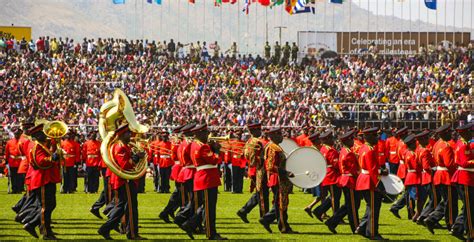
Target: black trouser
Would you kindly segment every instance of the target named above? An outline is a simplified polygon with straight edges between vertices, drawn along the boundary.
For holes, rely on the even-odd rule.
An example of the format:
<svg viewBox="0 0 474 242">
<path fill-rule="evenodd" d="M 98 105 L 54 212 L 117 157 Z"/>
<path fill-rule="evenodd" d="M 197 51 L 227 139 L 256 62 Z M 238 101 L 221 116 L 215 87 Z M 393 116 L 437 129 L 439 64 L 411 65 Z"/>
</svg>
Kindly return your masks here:
<svg viewBox="0 0 474 242">
<path fill-rule="evenodd" d="M 444 216 L 448 231 L 454 223 L 458 214 L 458 195 L 455 186 L 445 185 L 441 184 L 435 187 L 435 189 L 438 190 L 441 195 L 442 200 L 434 210 L 428 217 L 427 220 L 434 223 L 439 222 Z"/>
<path fill-rule="evenodd" d="M 137 190 L 134 181 L 126 181 L 126 183 L 114 191 L 116 195 L 117 200 L 115 206 L 110 213 L 108 221 L 101 226 L 99 230 L 107 234 L 113 229 L 118 227 L 122 217 L 125 213 L 125 217 L 127 225 L 127 239 L 134 239 L 138 237 L 138 211 Z"/>
<path fill-rule="evenodd" d="M 187 220 L 194 215 L 198 208 L 202 203 L 202 197 L 200 193 L 199 192 L 195 192 L 193 191 L 194 181 L 193 179 L 189 179 L 183 183 L 184 191 L 185 195 L 187 198 L 187 202 L 184 208 L 177 213 L 175 217 L 174 221 L 177 225 L 181 225 Z"/>
<path fill-rule="evenodd" d="M 273 193 L 273 206 L 271 210 L 265 214 L 262 218 L 267 224 L 270 224 L 277 219 L 279 230 L 282 231 L 286 230 L 287 231 L 291 230 L 291 228 L 289 224 L 288 223 L 288 218 L 287 209 L 282 208 L 280 205 L 280 195 L 279 186 L 272 186 L 271 189 Z"/>
<path fill-rule="evenodd" d="M 100 174 L 99 167 L 86 167 L 87 175 L 87 191 L 90 193 L 95 193 L 98 191 L 99 185 L 99 178 Z"/>
<path fill-rule="evenodd" d="M 434 210 L 437 207 L 441 200 L 441 196 L 440 191 L 435 189 L 435 186 L 431 183 L 423 186 L 422 189 L 424 189 L 426 195 L 427 194 L 428 194 L 429 200 L 425 207 L 423 209 L 418 220 L 422 221 L 428 217 Z"/>
<path fill-rule="evenodd" d="M 191 218 L 187 220 L 184 226 L 189 226 L 193 231 L 200 226 L 203 220 L 205 221 L 206 234 L 207 238 L 213 238 L 217 235 L 216 228 L 216 210 L 218 191 L 217 187 L 209 188 L 202 191 L 198 191 L 203 195 L 203 204 L 199 206 L 197 211 Z"/>
<path fill-rule="evenodd" d="M 235 193 L 242 193 L 243 191 L 243 181 L 245 169 L 238 166 L 232 166 L 232 192 Z"/>
<path fill-rule="evenodd" d="M 72 168 L 71 166 L 72 172 L 72 189 L 73 187 L 72 191 L 75 192 L 77 190 L 78 172 L 77 168 L 78 167 L 74 166 Z"/>
<path fill-rule="evenodd" d="M 72 193 L 74 190 L 74 172 L 75 168 L 72 166 L 70 167 L 63 167 L 63 177 L 62 192 L 65 193 Z"/>
<path fill-rule="evenodd" d="M 140 177 L 138 181 L 139 181 L 138 184 L 137 192 L 140 193 L 145 193 L 145 189 L 146 175 L 142 175 L 144 176 Z"/>
<path fill-rule="evenodd" d="M 391 207 L 391 209 L 398 211 L 402 209 L 407 205 L 407 201 L 409 198 L 407 190 L 405 190 L 402 195 Z M 409 207 L 407 207 L 407 210 L 409 210 Z M 410 212 L 407 213 L 410 214 Z"/>
<path fill-rule="evenodd" d="M 398 170 L 399 164 L 395 164 L 390 162 L 388 163 L 389 165 L 389 170 L 390 174 L 394 174 L 396 175 Z"/>
<path fill-rule="evenodd" d="M 157 164 L 155 165 L 154 166 L 154 172 L 153 177 L 154 187 L 154 191 L 158 192 L 160 187 L 160 167 L 159 169 L 158 164 Z"/>
<path fill-rule="evenodd" d="M 366 211 L 364 216 L 361 220 L 358 230 L 365 231 L 365 236 L 372 239 L 379 234 L 378 230 L 379 224 L 379 219 L 380 211 L 382 200 L 382 196 L 381 192 L 368 190 L 359 191 L 366 203 Z"/>
<path fill-rule="evenodd" d="M 11 180 L 11 192 L 14 193 L 20 193 L 24 191 L 24 179 L 25 175 L 23 174 L 18 174 L 18 167 L 10 167 L 10 175 L 9 173 Z"/>
<path fill-rule="evenodd" d="M 12 208 L 13 211 L 14 209 L 14 212 L 18 214 L 26 202 L 28 198 L 27 194 L 24 194 L 21 198 Z"/>
<path fill-rule="evenodd" d="M 326 223 L 335 228 L 336 228 L 346 215 L 348 215 L 349 221 L 351 228 L 352 232 L 354 233 L 356 229 L 359 225 L 359 221 L 358 210 L 360 206 L 360 200 L 358 192 L 354 190 L 347 187 L 343 187 L 342 190 L 344 194 L 344 198 L 345 204 L 335 211 L 333 216 L 328 219 Z"/>
<path fill-rule="evenodd" d="M 161 213 L 162 214 L 166 216 L 170 215 L 174 216 L 175 211 L 180 207 L 182 206 L 181 188 L 180 189 L 181 184 L 176 182 L 175 183 L 175 189 L 171 195 L 169 199 L 168 203 L 165 207 Z"/>
<path fill-rule="evenodd" d="M 460 198 L 463 203 L 463 208 L 462 206 L 461 214 L 457 217 L 453 226 L 452 227 L 453 232 L 463 235 L 466 230 L 468 239 L 474 239 L 473 221 L 474 217 L 473 216 L 474 203 L 469 202 L 474 198 L 474 187 L 465 185 L 457 184 L 458 193 Z"/>
<path fill-rule="evenodd" d="M 323 214 L 329 210 L 331 208 L 333 209 L 333 213 L 338 210 L 340 206 L 341 190 L 335 183 L 334 185 L 322 186 L 321 185 L 322 193 L 327 194 L 328 192 L 332 195 L 329 197 L 325 195 L 321 196 L 326 198 L 321 202 L 319 206 L 314 209 L 314 213 L 318 214 L 319 216 Z"/>
<path fill-rule="evenodd" d="M 261 217 L 268 212 L 269 206 L 269 190 L 267 186 L 265 185 L 266 186 L 262 186 L 261 191 L 258 191 L 252 194 L 252 195 L 247 202 L 240 210 L 242 212 L 246 214 L 250 213 L 253 209 L 254 207 L 259 206 L 260 216 Z M 262 201 L 263 198 L 263 203 Z"/>
<path fill-rule="evenodd" d="M 33 191 L 30 191 L 26 197 L 27 197 L 25 202 L 17 215 L 18 217 L 18 221 L 21 221 L 21 223 L 25 224 L 30 222 L 33 221 L 36 216 L 41 213 L 41 204 L 39 199 Z"/>
<path fill-rule="evenodd" d="M 159 192 L 164 193 L 169 193 L 170 191 L 170 184 L 169 184 L 171 172 L 171 166 L 169 167 L 164 167 L 159 169 L 160 177 L 160 181 Z"/>
<path fill-rule="evenodd" d="M 103 176 L 104 184 L 103 189 L 97 201 L 92 205 L 92 209 L 94 210 L 98 210 L 102 207 L 110 202 L 111 198 L 110 199 L 111 194 L 109 194 L 109 187 L 108 183 L 109 177 L 106 177 L 105 175 Z"/>
<path fill-rule="evenodd" d="M 27 226 L 35 227 L 40 225 L 43 230 L 43 235 L 52 235 L 51 226 L 51 217 L 52 213 L 56 206 L 56 184 L 50 183 L 43 186 L 32 191 L 35 195 L 41 206 L 34 211 L 37 211 L 36 216 L 29 221 L 28 222 Z"/>
<path fill-rule="evenodd" d="M 228 164 L 224 163 L 223 166 L 224 176 L 223 174 L 224 186 L 224 191 L 232 191 L 232 173 L 230 168 Z"/>
</svg>

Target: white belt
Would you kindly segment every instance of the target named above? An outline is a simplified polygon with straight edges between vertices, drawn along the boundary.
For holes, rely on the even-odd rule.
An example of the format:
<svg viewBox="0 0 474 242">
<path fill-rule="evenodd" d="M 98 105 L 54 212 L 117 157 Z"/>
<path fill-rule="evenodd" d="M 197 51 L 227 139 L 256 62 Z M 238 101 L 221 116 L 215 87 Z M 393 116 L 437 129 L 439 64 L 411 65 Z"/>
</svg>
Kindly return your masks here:
<svg viewBox="0 0 474 242">
<path fill-rule="evenodd" d="M 217 165 L 214 165 L 209 164 L 205 165 L 199 166 L 195 169 L 197 169 L 197 171 L 208 169 L 218 168 L 217 167 Z"/>
<path fill-rule="evenodd" d="M 400 160 L 399 163 L 401 164 L 405 164 L 403 160 Z"/>
<path fill-rule="evenodd" d="M 67 158 L 71 158 L 76 156 L 74 155 L 73 155 L 65 154 L 64 157 Z"/>
<path fill-rule="evenodd" d="M 95 155 L 91 154 L 86 156 L 89 158 L 95 158 L 99 156 L 97 155 Z"/>
<path fill-rule="evenodd" d="M 188 166 L 184 166 L 184 168 L 195 168 L 195 166 L 194 165 L 190 165 Z"/>
<path fill-rule="evenodd" d="M 27 157 L 23 156 L 16 156 L 10 155 L 10 158 L 15 159 L 23 159 Z"/>
<path fill-rule="evenodd" d="M 447 171 L 449 170 L 445 167 L 438 166 L 435 168 L 439 171 Z"/>
<path fill-rule="evenodd" d="M 433 171 L 436 171 L 437 169 L 437 167 L 431 167 L 432 172 Z"/>
<path fill-rule="evenodd" d="M 458 167 L 458 170 L 463 171 L 474 172 L 474 168 L 468 168 Z"/>
<path fill-rule="evenodd" d="M 385 153 L 379 153 L 379 155 L 385 155 Z"/>
<path fill-rule="evenodd" d="M 171 158 L 170 155 L 160 155 L 160 158 Z"/>
<path fill-rule="evenodd" d="M 408 169 L 407 172 L 411 173 L 415 173 L 417 171 L 414 169 Z"/>
<path fill-rule="evenodd" d="M 333 167 L 333 165 L 327 165 L 327 168 L 329 168 Z"/>
<path fill-rule="evenodd" d="M 349 173 L 350 174 L 342 174 L 342 176 L 345 176 L 352 177 L 353 175 Z"/>
<path fill-rule="evenodd" d="M 241 157 L 242 156 L 234 155 L 233 158 L 237 158 L 236 159 Z"/>
<path fill-rule="evenodd" d="M 180 164 L 180 161 L 175 161 L 174 163 L 178 165 Z"/>
<path fill-rule="evenodd" d="M 366 169 L 361 169 L 361 174 L 369 174 L 369 171 L 365 170 Z"/>
<path fill-rule="evenodd" d="M 393 155 L 397 153 L 394 151 L 390 151 L 390 154 L 394 154 Z"/>
<path fill-rule="evenodd" d="M 158 154 L 155 154 L 152 156 L 157 157 L 158 157 Z"/>
</svg>

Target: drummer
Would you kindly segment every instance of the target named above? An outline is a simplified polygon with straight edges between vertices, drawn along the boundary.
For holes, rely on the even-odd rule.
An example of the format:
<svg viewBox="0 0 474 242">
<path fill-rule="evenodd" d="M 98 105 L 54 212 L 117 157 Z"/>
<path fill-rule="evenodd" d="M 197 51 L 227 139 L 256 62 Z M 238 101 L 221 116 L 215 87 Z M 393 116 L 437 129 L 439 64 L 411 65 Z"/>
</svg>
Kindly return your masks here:
<svg viewBox="0 0 474 242">
<path fill-rule="evenodd" d="M 319 184 L 318 186 L 311 188 L 311 191 L 314 198 L 315 196 L 315 198 L 312 203 L 305 207 L 304 210 L 311 218 L 313 218 L 313 214 L 311 212 L 313 208 L 316 204 L 322 200 L 320 189 L 320 188 Z M 319 151 L 321 147 L 321 142 L 319 138 L 319 133 L 314 133 L 308 137 L 308 139 L 311 143 L 312 144 L 311 146 Z"/>
<path fill-rule="evenodd" d="M 416 135 L 410 135 L 404 139 L 404 142 L 407 146 L 406 152 L 404 154 L 403 159 L 407 168 L 407 172 L 404 183 L 409 198 L 407 202 L 407 205 L 410 211 L 414 214 L 412 220 L 416 222 L 421 213 L 423 206 L 422 202 L 424 199 L 421 195 L 421 174 L 423 170 L 421 160 L 417 159 L 416 150 Z M 415 203 L 412 202 L 415 201 Z"/>
</svg>

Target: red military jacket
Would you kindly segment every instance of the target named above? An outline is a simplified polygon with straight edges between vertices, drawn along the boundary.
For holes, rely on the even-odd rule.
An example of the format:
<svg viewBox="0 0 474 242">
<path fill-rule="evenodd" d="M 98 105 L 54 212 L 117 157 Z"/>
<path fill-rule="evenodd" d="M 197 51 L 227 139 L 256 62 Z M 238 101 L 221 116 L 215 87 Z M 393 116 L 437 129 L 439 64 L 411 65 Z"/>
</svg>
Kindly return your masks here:
<svg viewBox="0 0 474 242">
<path fill-rule="evenodd" d="M 266 145 L 264 153 L 265 161 L 265 166 L 267 173 L 268 180 L 267 183 L 268 187 L 273 187 L 278 185 L 279 183 L 279 176 L 278 169 L 280 166 L 282 162 L 282 158 L 284 157 L 284 153 L 282 148 L 278 145 L 272 142 L 270 142 Z"/>
<path fill-rule="evenodd" d="M 356 185 L 356 190 L 360 191 L 365 190 L 369 190 L 374 191 L 378 184 L 379 180 L 379 173 L 380 165 L 378 159 L 376 147 L 371 146 L 367 143 L 360 148 L 359 153 L 359 164 L 361 168 L 361 172 L 357 178 Z"/>
<path fill-rule="evenodd" d="M 433 155 L 436 162 L 438 166 L 433 178 L 433 184 L 436 185 L 444 184 L 445 185 L 451 185 L 451 178 L 456 170 L 457 166 L 454 160 L 454 153 L 453 149 L 448 142 L 439 139 L 436 143 L 433 148 Z"/>
<path fill-rule="evenodd" d="M 385 163 L 387 159 L 388 153 L 386 147 L 386 141 L 379 139 L 377 146 L 378 151 L 378 155 L 379 163 L 384 164 L 386 164 Z"/>
<path fill-rule="evenodd" d="M 236 166 L 241 168 L 245 168 L 246 166 L 247 161 L 243 156 L 242 151 L 245 144 L 242 141 L 238 140 L 237 139 L 235 143 L 231 143 L 232 145 L 232 149 L 231 158 L 232 166 Z"/>
<path fill-rule="evenodd" d="M 244 150 L 244 155 L 245 159 L 249 161 L 249 176 L 252 177 L 256 176 L 256 170 L 257 166 L 261 167 L 262 163 L 261 158 L 261 154 L 263 151 L 263 143 L 260 138 L 251 137 L 246 143 L 248 145 L 244 146 L 246 147 Z"/>
<path fill-rule="evenodd" d="M 179 173 L 177 181 L 183 183 L 189 180 L 194 178 L 194 175 L 196 170 L 192 160 L 191 161 L 190 153 L 191 143 L 189 143 L 185 140 L 183 140 L 178 148 L 177 153 L 178 151 L 178 158 L 182 167 L 183 167 Z"/>
<path fill-rule="evenodd" d="M 21 174 L 26 174 L 28 170 L 29 166 L 28 154 L 29 154 L 30 149 L 28 148 L 32 142 L 33 142 L 29 136 L 22 134 L 19 140 L 19 144 L 18 144 L 20 152 L 24 157 L 25 155 L 25 159 L 22 160 L 18 169 L 18 173 Z"/>
<path fill-rule="evenodd" d="M 19 167 L 22 160 L 22 159 L 26 159 L 25 158 L 22 154 L 19 148 L 19 138 L 18 140 L 14 138 L 7 141 L 5 148 L 5 158 L 7 161 L 10 167 L 15 168 Z"/>
<path fill-rule="evenodd" d="M 385 143 L 386 149 L 388 152 L 388 158 L 390 163 L 395 164 L 399 164 L 399 157 L 397 153 L 397 151 L 399 140 L 397 137 L 393 136 L 392 136 L 388 138 L 387 139 Z"/>
<path fill-rule="evenodd" d="M 405 179 L 405 183 L 404 181 L 405 186 L 414 185 L 420 185 L 421 183 L 422 177 L 421 179 L 422 173 L 422 165 L 421 161 L 417 158 L 416 151 L 412 151 L 407 148 L 404 155 L 404 159 L 407 169 L 407 173 Z"/>
<path fill-rule="evenodd" d="M 76 141 L 69 139 L 61 141 L 61 147 L 64 151 L 64 156 L 63 154 L 64 159 L 64 163 L 66 167 L 71 167 L 75 165 L 76 163 L 80 163 L 81 157 L 81 151 L 80 146 Z"/>
<path fill-rule="evenodd" d="M 426 185 L 431 183 L 432 179 L 433 169 L 436 168 L 436 164 L 430 150 L 427 148 L 420 145 L 419 145 L 415 151 L 418 162 L 421 163 L 422 167 L 421 181 L 421 185 Z"/>
<path fill-rule="evenodd" d="M 111 148 L 112 150 L 112 155 L 118 166 L 119 166 L 124 170 L 133 170 L 135 165 L 131 159 L 132 150 L 129 146 L 125 144 L 120 141 L 114 143 Z M 126 180 L 120 177 L 113 173 L 112 173 L 110 177 L 112 187 L 113 191 L 118 189 L 126 183 Z M 135 180 L 135 185 L 138 186 L 138 180 Z"/>
<path fill-rule="evenodd" d="M 307 140 L 308 136 L 307 134 L 302 134 L 300 135 L 295 138 L 294 139 L 295 142 L 300 146 L 304 146 L 304 143 L 306 143 L 306 138 Z"/>
<path fill-rule="evenodd" d="M 220 186 L 221 184 L 219 170 L 217 167 L 219 160 L 219 155 L 212 152 L 209 145 L 203 143 L 199 141 L 193 141 L 190 147 L 191 159 L 194 164 L 197 170 L 194 177 L 194 191 L 199 191 Z"/>
<path fill-rule="evenodd" d="M 354 140 L 354 144 L 352 149 L 357 156 L 359 153 L 360 148 L 364 145 L 364 142 L 363 141 L 356 138 Z"/>
<path fill-rule="evenodd" d="M 97 167 L 101 166 L 102 160 L 101 154 L 100 151 L 101 142 L 97 140 L 87 140 L 82 146 L 82 156 L 85 161 L 87 167 Z"/>
<path fill-rule="evenodd" d="M 404 159 L 404 153 L 405 153 L 407 148 L 405 142 L 404 144 L 403 140 L 399 140 L 397 148 L 397 154 L 399 161 L 399 165 L 397 173 L 397 176 L 401 179 L 405 179 L 407 171 L 406 165 Z"/>
<path fill-rule="evenodd" d="M 172 154 L 172 159 L 174 162 L 174 164 L 171 171 L 170 179 L 176 181 L 177 181 L 178 177 L 179 174 L 182 168 L 182 167 L 178 158 L 178 148 L 180 144 L 178 143 L 172 143 L 172 148 L 171 146 Z"/>
<path fill-rule="evenodd" d="M 152 161 L 155 166 L 159 165 L 160 155 L 159 149 L 158 148 L 156 149 L 152 149 Z M 152 147 L 159 147 L 160 140 L 155 140 L 150 143 L 151 148 Z"/>
<path fill-rule="evenodd" d="M 338 179 L 340 175 L 339 167 L 339 155 L 337 151 L 337 150 L 330 146 L 323 144 L 320 150 L 322 154 L 326 160 L 327 164 L 326 169 L 326 175 L 322 183 L 321 184 L 322 186 L 326 186 L 333 185 L 338 183 Z"/>
<path fill-rule="evenodd" d="M 171 167 L 174 163 L 174 159 L 173 161 L 172 156 L 168 150 L 171 150 L 171 142 L 166 142 L 162 141 L 158 143 L 158 146 L 162 148 L 159 153 L 159 166 L 160 168 L 164 168 Z"/>
<path fill-rule="evenodd" d="M 355 189 L 356 182 L 359 171 L 360 170 L 356 155 L 355 154 L 352 150 L 346 147 L 342 147 L 339 153 L 339 160 L 340 166 L 341 176 L 339 180 L 339 185 L 342 187 L 346 187 L 351 189 Z"/>
<path fill-rule="evenodd" d="M 48 147 L 35 141 L 29 154 L 30 165 L 27 176 L 29 180 L 28 183 L 28 187 L 29 191 L 31 191 L 46 185 L 50 183 L 61 183 L 61 178 L 59 166 L 59 162 L 55 162 L 51 161 L 51 157 L 52 153 Z"/>
<path fill-rule="evenodd" d="M 455 162 L 458 166 L 458 169 L 452 179 L 452 182 L 457 184 L 470 186 L 474 186 L 474 143 L 470 143 L 461 138 L 456 142 L 455 155 Z"/>
</svg>

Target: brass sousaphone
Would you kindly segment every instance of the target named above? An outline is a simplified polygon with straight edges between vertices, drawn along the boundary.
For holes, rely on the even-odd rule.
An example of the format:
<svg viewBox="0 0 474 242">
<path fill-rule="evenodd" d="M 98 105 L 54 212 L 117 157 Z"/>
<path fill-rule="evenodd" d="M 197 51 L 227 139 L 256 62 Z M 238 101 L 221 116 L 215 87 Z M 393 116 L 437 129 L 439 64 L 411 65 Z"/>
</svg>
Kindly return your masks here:
<svg viewBox="0 0 474 242">
<path fill-rule="evenodd" d="M 120 167 L 113 158 L 111 151 L 111 146 L 119 139 L 115 132 L 118 127 L 122 124 L 127 123 L 133 133 L 137 134 L 137 138 L 146 133 L 149 129 L 147 126 L 140 124 L 137 120 L 131 104 L 128 98 L 122 90 L 116 88 L 113 99 L 103 104 L 100 110 L 99 127 L 99 131 L 102 141 L 100 151 L 104 162 L 110 170 L 112 172 L 121 178 L 129 180 L 134 180 L 140 178 L 146 173 L 147 165 L 147 156 L 145 155 L 135 166 L 133 170 L 125 170 Z M 136 151 L 143 151 L 147 141 L 141 142 L 137 139 L 136 142 L 131 144 Z"/>
</svg>

